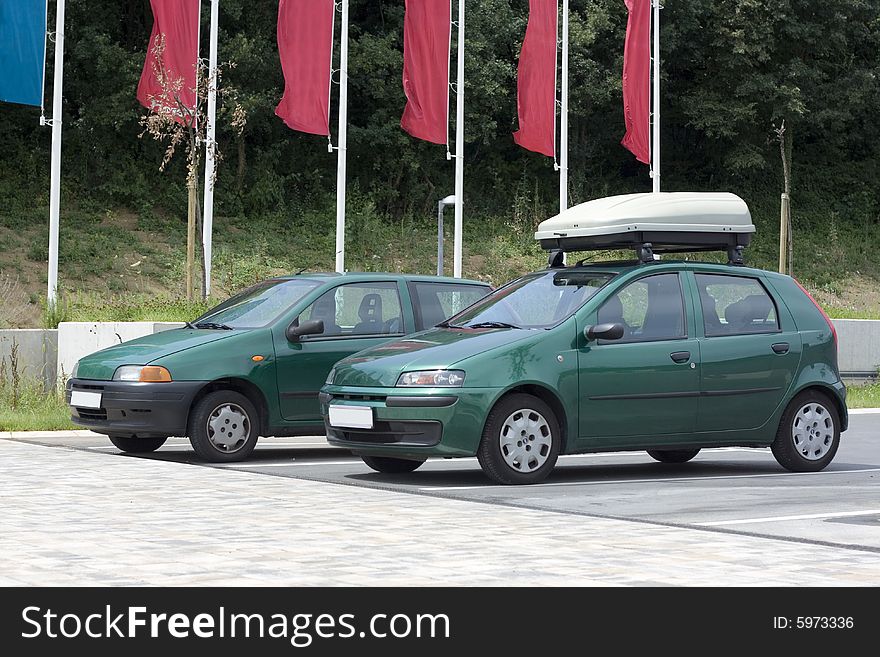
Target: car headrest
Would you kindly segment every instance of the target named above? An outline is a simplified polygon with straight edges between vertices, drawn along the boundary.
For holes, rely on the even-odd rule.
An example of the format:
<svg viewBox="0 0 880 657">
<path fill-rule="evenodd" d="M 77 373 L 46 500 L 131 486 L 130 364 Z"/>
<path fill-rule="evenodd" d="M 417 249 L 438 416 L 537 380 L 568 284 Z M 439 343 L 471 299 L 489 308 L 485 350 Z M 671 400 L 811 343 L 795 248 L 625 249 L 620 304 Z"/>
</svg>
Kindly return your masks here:
<svg viewBox="0 0 880 657">
<path fill-rule="evenodd" d="M 364 296 L 360 304 L 359 311 L 359 317 L 362 322 L 373 322 L 380 321 L 382 316 L 382 300 L 380 294 L 372 293 Z"/>
<path fill-rule="evenodd" d="M 766 321 L 773 307 L 771 301 L 767 296 L 757 294 L 746 297 L 739 301 L 729 305 L 726 309 L 724 314 L 727 321 L 728 325 L 742 327 L 747 326 L 755 321 Z"/>
</svg>

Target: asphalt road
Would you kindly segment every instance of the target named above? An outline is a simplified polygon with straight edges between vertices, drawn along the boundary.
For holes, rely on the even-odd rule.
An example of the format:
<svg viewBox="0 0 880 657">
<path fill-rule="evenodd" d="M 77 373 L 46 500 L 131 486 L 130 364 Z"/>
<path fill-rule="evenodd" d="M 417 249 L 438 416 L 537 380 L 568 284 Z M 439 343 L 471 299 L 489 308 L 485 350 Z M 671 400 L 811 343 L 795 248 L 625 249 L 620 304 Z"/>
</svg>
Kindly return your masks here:
<svg viewBox="0 0 880 657">
<path fill-rule="evenodd" d="M 414 473 L 403 475 L 377 474 L 347 452 L 329 447 L 322 438 L 263 439 L 249 461 L 221 466 L 199 463 L 185 439 L 172 439 L 153 455 L 126 458 L 153 458 L 201 466 L 244 470 L 269 476 L 298 478 L 484 503 L 540 509 L 559 514 L 562 523 L 567 515 L 597 516 L 674 526 L 698 527 L 704 530 L 763 535 L 807 544 L 803 567 L 809 568 L 809 543 L 817 543 L 880 553 L 880 413 L 854 413 L 834 462 L 822 473 L 789 473 L 779 466 L 768 449 L 725 448 L 704 450 L 690 463 L 679 465 L 658 464 L 643 452 L 564 456 L 546 483 L 524 487 L 496 486 L 483 476 L 475 459 L 430 460 Z M 47 435 L 15 439 L 119 455 L 105 438 L 93 435 Z M 608 540 L 625 546 L 625 537 L 615 536 Z"/>
</svg>

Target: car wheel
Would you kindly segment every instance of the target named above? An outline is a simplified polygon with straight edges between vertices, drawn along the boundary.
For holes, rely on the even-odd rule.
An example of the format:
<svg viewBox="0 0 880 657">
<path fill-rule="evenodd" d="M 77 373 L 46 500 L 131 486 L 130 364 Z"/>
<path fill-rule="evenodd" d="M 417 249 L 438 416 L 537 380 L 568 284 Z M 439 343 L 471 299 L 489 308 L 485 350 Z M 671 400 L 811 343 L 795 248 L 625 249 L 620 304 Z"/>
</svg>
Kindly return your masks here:
<svg viewBox="0 0 880 657">
<path fill-rule="evenodd" d="M 561 433 L 556 416 L 548 405 L 536 397 L 525 394 L 513 394 L 501 399 L 489 413 L 477 454 L 478 460 L 485 474 L 494 481 L 501 484 L 533 484 L 544 480 L 555 467 L 561 444 Z"/>
<path fill-rule="evenodd" d="M 701 450 L 697 449 L 663 450 L 647 450 L 647 453 L 658 462 L 672 464 L 678 464 L 687 462 L 693 459 Z"/>
<path fill-rule="evenodd" d="M 426 460 L 413 460 L 385 457 L 379 457 L 362 455 L 361 457 L 365 464 L 377 472 L 389 474 L 400 474 L 413 472 L 423 464 Z"/>
<path fill-rule="evenodd" d="M 795 397 L 786 408 L 782 416 L 776 437 L 770 448 L 779 464 L 788 470 L 796 472 L 813 472 L 823 470 L 833 459 L 839 446 L 840 436 L 840 418 L 835 406 L 826 394 L 813 390 L 808 390 Z"/>
<path fill-rule="evenodd" d="M 153 452 L 160 448 L 167 440 L 167 438 L 143 438 L 114 436 L 112 435 L 108 437 L 113 445 L 123 452 L 137 454 L 148 453 Z"/>
<path fill-rule="evenodd" d="M 226 390 L 220 390 L 208 394 L 197 403 L 190 414 L 189 429 L 189 437 L 193 448 L 198 456 L 205 460 L 213 462 L 231 462 L 243 460 L 249 456 L 254 449 L 259 436 L 259 422 L 257 410 L 248 398 L 237 392 Z"/>
</svg>

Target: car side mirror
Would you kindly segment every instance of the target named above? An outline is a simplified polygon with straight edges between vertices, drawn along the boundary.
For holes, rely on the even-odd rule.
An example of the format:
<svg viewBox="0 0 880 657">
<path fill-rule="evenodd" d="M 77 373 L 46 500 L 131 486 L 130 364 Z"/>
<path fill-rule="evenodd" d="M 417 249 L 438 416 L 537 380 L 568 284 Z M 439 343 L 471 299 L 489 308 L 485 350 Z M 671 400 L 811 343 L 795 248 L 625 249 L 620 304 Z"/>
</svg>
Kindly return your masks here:
<svg viewBox="0 0 880 657">
<path fill-rule="evenodd" d="M 286 337 L 289 342 L 298 342 L 302 336 L 323 334 L 324 330 L 324 322 L 321 320 L 311 320 L 300 323 L 294 322 L 286 329 Z"/>
<path fill-rule="evenodd" d="M 606 340 L 617 340 L 623 337 L 624 333 L 624 326 L 619 323 L 603 323 L 585 328 L 584 333 L 587 340 L 591 341 L 599 339 Z"/>
</svg>

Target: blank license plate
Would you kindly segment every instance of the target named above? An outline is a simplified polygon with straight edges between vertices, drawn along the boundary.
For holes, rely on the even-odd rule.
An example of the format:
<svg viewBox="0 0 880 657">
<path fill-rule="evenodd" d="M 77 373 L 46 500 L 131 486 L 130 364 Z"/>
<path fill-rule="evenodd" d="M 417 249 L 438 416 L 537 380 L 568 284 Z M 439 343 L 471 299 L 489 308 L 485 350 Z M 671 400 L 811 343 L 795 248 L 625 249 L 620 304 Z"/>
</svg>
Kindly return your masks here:
<svg viewBox="0 0 880 657">
<path fill-rule="evenodd" d="M 330 405 L 329 412 L 330 425 L 336 427 L 350 428 L 373 429 L 373 417 L 372 408 L 368 407 L 350 406 Z"/>
<path fill-rule="evenodd" d="M 79 391 L 72 391 L 70 404 L 71 406 L 96 409 L 101 408 L 102 393 Z"/>
</svg>

